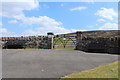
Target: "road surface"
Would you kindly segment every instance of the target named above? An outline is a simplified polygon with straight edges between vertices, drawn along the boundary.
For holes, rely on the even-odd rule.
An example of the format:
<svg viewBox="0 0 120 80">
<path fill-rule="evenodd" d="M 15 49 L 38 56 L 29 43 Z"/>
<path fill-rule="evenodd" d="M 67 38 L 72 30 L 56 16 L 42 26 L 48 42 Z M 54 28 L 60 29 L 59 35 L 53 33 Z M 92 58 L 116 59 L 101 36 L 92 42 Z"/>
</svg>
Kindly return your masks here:
<svg viewBox="0 0 120 80">
<path fill-rule="evenodd" d="M 7 50 L 3 50 L 2 55 L 2 77 L 5 78 L 59 78 L 72 73 L 76 73 L 81 71 L 91 69 L 99 66 L 102 65 L 108 64 L 118 60 L 118 56 L 116 55 L 105 54 L 95 53 L 88 53 L 80 51 L 74 50 L 21 50 L 23 49 L 19 50 L 19 49 L 17 50 L 13 49 L 9 50 L 5 49 Z"/>
</svg>

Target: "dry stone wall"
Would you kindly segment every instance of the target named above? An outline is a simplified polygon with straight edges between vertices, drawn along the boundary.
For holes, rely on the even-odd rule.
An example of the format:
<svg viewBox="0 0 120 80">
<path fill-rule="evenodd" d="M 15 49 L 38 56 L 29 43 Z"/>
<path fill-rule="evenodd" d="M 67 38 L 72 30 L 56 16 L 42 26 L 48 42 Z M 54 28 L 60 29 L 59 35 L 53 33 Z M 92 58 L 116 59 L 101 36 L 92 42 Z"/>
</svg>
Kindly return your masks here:
<svg viewBox="0 0 120 80">
<path fill-rule="evenodd" d="M 68 37 L 72 36 L 76 37 L 76 49 L 79 50 L 90 52 L 99 52 L 116 53 L 120 53 L 120 48 L 119 44 L 120 38 L 119 33 L 120 35 L 120 31 L 116 30 L 110 30 L 108 31 L 89 31 L 79 32 L 67 34 L 54 35 L 53 33 L 48 33 L 48 35 L 53 35 L 54 37 L 56 36 L 61 37 L 68 36 Z M 53 45 L 53 38 L 49 38 L 52 36 L 31 36 L 27 37 L 2 37 L 0 43 L 1 44 L 0 47 L 5 48 L 14 48 L 12 47 L 17 48 L 39 48 L 48 49 L 52 49 Z"/>
<path fill-rule="evenodd" d="M 79 50 L 90 52 L 100 52 L 115 53 L 119 53 L 120 51 L 120 46 L 118 45 L 120 40 L 119 31 L 89 31 L 85 32 L 77 32 L 77 42 L 76 49 Z"/>
<path fill-rule="evenodd" d="M 50 43 L 50 39 L 46 36 L 31 36 L 27 37 L 2 37 L 1 41 L 0 44 L 1 42 L 1 47 L 4 48 L 40 48 L 49 49 L 50 48 L 48 44 Z"/>
</svg>

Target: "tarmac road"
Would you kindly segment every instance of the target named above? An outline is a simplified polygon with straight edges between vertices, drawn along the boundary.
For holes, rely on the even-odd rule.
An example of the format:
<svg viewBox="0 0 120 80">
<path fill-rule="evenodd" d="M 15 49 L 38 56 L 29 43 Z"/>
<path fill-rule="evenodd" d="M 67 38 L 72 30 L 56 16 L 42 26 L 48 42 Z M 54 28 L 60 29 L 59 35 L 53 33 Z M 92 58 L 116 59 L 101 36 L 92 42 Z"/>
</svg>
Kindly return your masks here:
<svg viewBox="0 0 120 80">
<path fill-rule="evenodd" d="M 2 77 L 5 78 L 59 78 L 69 74 L 79 72 L 85 70 L 94 68 L 100 65 L 104 65 L 118 60 L 118 55 L 103 54 L 95 53 L 86 53 L 81 51 L 71 50 L 21 50 L 23 49 L 19 50 L 12 49 L 10 50 L 3 50 L 2 55 Z"/>
</svg>

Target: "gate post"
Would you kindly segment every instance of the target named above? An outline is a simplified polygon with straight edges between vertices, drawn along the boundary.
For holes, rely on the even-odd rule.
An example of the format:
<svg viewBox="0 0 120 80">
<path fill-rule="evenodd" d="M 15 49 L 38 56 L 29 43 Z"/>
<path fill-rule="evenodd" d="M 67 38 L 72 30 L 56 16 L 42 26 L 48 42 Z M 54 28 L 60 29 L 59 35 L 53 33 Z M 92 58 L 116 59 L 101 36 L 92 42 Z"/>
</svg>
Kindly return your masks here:
<svg viewBox="0 0 120 80">
<path fill-rule="evenodd" d="M 48 39 L 47 43 L 48 41 L 47 46 L 48 48 L 46 49 L 53 49 L 53 41 L 54 33 L 50 32 L 47 33 Z"/>
<path fill-rule="evenodd" d="M 76 50 L 79 50 L 81 47 L 81 43 L 83 36 L 81 31 L 77 31 L 76 34 Z"/>
</svg>

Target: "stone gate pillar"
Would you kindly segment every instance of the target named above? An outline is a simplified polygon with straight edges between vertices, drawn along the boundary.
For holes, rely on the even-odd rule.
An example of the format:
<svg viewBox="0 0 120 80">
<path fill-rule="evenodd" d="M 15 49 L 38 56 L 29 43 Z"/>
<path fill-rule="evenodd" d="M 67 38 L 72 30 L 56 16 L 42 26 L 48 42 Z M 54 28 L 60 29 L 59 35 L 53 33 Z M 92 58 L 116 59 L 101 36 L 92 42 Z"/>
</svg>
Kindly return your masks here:
<svg viewBox="0 0 120 80">
<path fill-rule="evenodd" d="M 47 45 L 47 49 L 53 49 L 53 41 L 54 33 L 50 32 L 47 33 L 48 38 Z"/>
<path fill-rule="evenodd" d="M 81 48 L 81 43 L 83 36 L 81 31 L 77 31 L 76 34 L 76 50 L 80 50 Z"/>
</svg>

